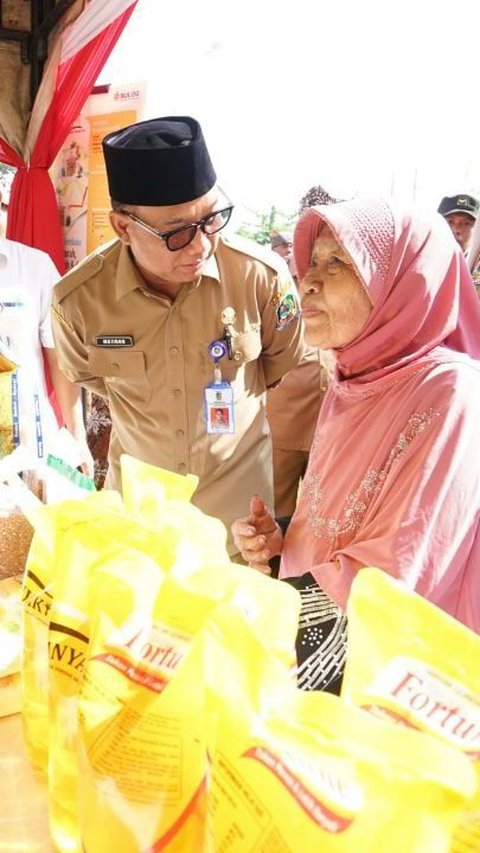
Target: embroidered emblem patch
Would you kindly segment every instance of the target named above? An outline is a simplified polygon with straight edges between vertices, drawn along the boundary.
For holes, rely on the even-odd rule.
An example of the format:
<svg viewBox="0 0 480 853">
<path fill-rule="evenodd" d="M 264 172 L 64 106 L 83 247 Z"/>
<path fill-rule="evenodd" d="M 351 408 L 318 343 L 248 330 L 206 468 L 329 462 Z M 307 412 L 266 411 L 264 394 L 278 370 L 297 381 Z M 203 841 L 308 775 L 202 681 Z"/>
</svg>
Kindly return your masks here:
<svg viewBox="0 0 480 853">
<path fill-rule="evenodd" d="M 296 297 L 291 291 L 278 296 L 276 302 L 276 328 L 279 330 L 283 329 L 288 323 L 299 315 L 299 308 Z"/>
</svg>

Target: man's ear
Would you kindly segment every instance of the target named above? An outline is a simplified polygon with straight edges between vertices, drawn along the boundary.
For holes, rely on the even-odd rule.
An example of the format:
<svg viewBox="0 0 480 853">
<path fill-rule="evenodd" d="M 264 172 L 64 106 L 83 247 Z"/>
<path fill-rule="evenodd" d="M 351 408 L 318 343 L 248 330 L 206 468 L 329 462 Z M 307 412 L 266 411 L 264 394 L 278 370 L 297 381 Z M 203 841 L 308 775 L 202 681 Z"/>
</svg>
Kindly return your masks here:
<svg viewBox="0 0 480 853">
<path fill-rule="evenodd" d="M 129 228 L 129 220 L 125 215 L 117 211 L 110 211 L 109 217 L 111 225 L 115 233 L 126 245 L 130 245 Z"/>
</svg>

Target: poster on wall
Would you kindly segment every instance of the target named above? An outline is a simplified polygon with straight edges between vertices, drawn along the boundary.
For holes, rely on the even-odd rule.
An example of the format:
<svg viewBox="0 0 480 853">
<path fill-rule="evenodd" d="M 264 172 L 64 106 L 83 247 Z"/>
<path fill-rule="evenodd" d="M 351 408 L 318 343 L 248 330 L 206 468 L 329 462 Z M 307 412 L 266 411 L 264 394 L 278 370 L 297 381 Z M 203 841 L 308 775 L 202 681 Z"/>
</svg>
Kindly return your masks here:
<svg viewBox="0 0 480 853">
<path fill-rule="evenodd" d="M 81 114 L 74 124 L 51 169 L 51 175 L 56 191 L 64 236 L 66 268 L 71 268 L 99 246 L 113 239 L 114 235 L 109 222 L 110 201 L 101 144 L 103 137 L 119 128 L 141 120 L 145 101 L 145 83 L 136 83 L 130 85 L 97 87 L 87 100 Z"/>
</svg>

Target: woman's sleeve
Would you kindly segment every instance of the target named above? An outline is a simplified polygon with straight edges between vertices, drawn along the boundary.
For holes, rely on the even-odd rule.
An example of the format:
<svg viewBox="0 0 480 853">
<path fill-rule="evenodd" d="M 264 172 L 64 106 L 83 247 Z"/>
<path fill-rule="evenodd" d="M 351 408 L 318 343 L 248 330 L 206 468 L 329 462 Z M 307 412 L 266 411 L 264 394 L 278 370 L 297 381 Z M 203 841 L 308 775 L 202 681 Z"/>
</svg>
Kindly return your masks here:
<svg viewBox="0 0 480 853">
<path fill-rule="evenodd" d="M 332 555 L 332 562 L 315 566 L 312 573 L 319 584 L 340 606 L 345 607 L 354 577 L 362 567 L 375 566 L 402 580 L 408 588 L 416 591 L 434 602 L 440 601 L 460 587 L 465 569 L 476 541 L 480 511 L 480 400 L 478 370 L 468 369 L 444 390 L 439 403 L 435 408 L 435 417 L 395 461 L 366 512 L 361 526 L 352 540 Z"/>
</svg>

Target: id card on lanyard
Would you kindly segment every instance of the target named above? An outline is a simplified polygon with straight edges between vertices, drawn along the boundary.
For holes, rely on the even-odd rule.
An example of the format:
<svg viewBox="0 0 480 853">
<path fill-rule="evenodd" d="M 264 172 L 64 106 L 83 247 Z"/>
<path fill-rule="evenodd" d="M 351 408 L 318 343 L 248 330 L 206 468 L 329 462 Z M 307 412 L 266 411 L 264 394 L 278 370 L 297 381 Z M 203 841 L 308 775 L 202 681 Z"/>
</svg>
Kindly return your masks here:
<svg viewBox="0 0 480 853">
<path fill-rule="evenodd" d="M 208 434 L 234 434 L 235 430 L 234 415 L 234 395 L 232 387 L 229 382 L 222 379 L 219 361 L 227 352 L 227 347 L 223 341 L 218 340 L 209 345 L 209 353 L 212 358 L 214 367 L 214 381 L 207 386 L 204 390 L 206 427 Z"/>
</svg>

